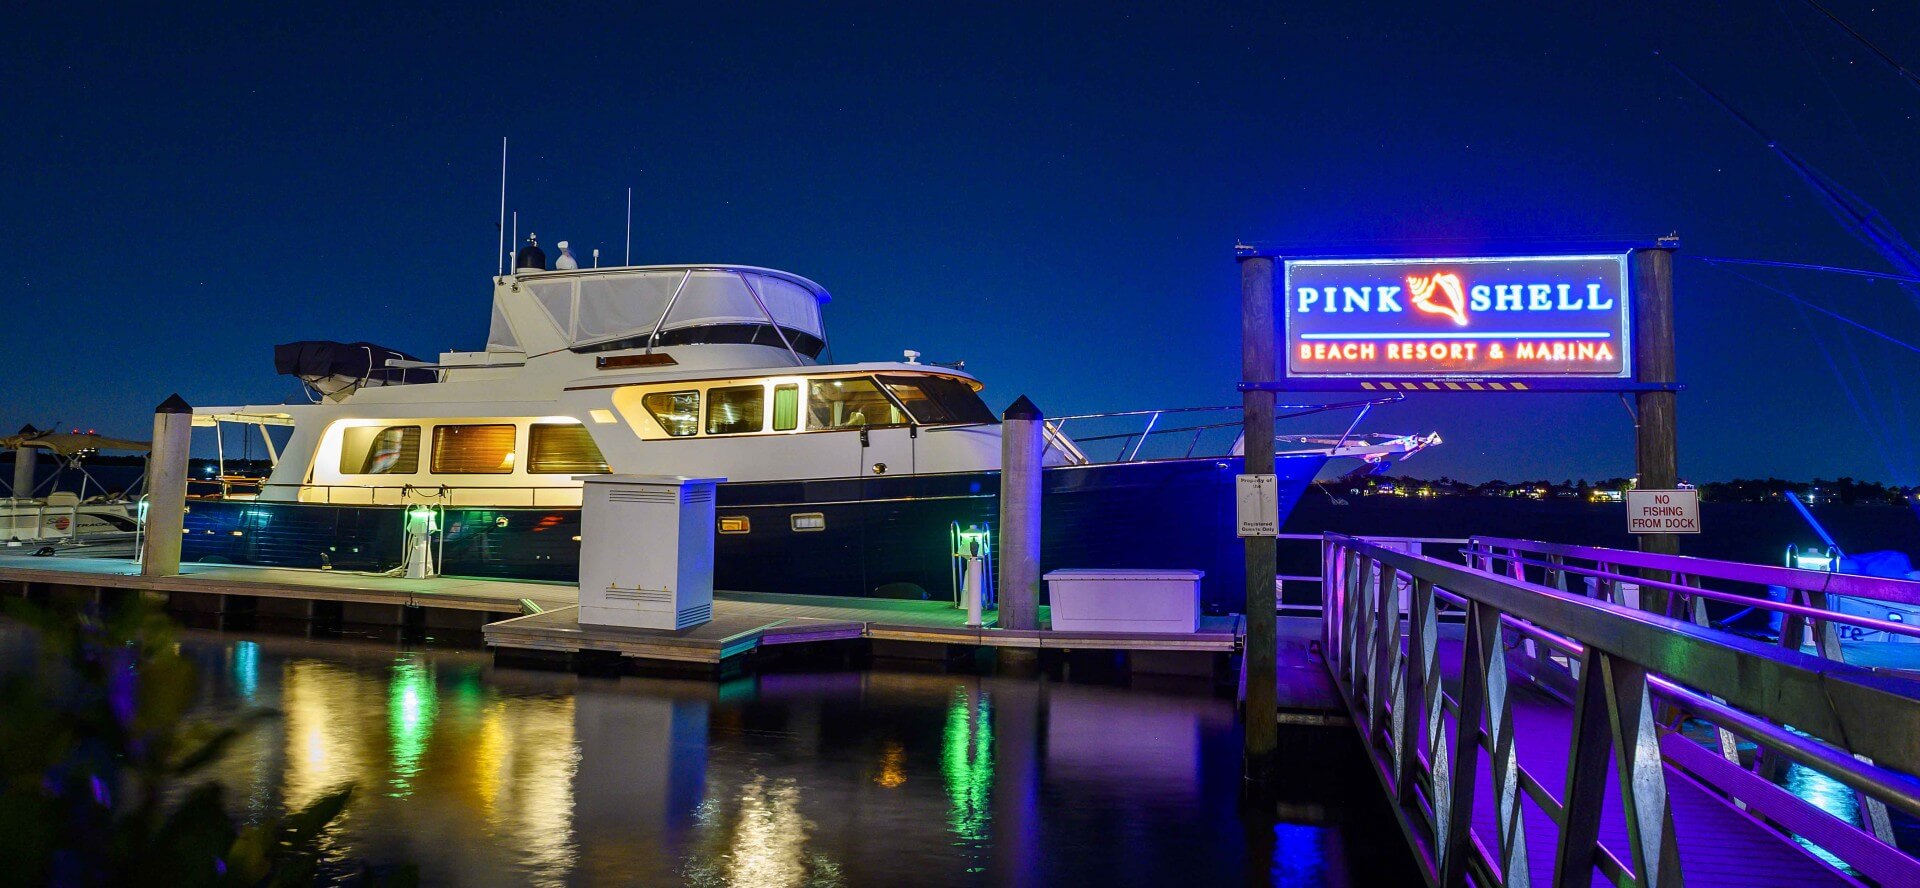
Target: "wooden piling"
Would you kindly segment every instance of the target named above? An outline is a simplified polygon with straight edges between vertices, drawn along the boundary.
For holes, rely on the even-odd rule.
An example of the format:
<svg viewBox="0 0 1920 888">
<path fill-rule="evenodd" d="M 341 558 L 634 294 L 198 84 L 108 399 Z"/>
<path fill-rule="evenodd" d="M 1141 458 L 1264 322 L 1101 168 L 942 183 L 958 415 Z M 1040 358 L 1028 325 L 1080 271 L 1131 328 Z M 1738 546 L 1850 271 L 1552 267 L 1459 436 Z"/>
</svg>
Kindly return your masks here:
<svg viewBox="0 0 1920 888">
<path fill-rule="evenodd" d="M 1246 584 L 1245 605 L 1246 629 L 1245 656 L 1246 687 L 1244 729 L 1244 774 L 1249 782 L 1263 784 L 1272 781 L 1276 770 L 1277 729 L 1276 540 L 1270 537 L 1251 537 L 1244 540 Z M 1254 383 L 1272 382 L 1276 375 L 1275 347 L 1274 260 L 1268 257 L 1246 256 L 1240 259 L 1241 277 L 1243 361 L 1242 380 Z M 1244 473 L 1271 474 L 1275 469 L 1274 415 L 1275 396 L 1271 390 L 1248 390 L 1243 392 Z"/>
<path fill-rule="evenodd" d="M 1035 630 L 1039 628 L 1038 607 L 1041 577 L 1042 459 L 1044 453 L 1043 414 L 1024 394 L 1005 410 L 1001 430 L 1002 452 L 999 511 L 1000 548 L 998 562 L 998 626 L 1003 629 Z"/>
<path fill-rule="evenodd" d="M 1673 298 L 1673 250 L 1669 248 L 1635 249 L 1630 259 L 1634 298 L 1634 328 L 1638 382 L 1668 384 L 1677 382 Z M 1641 391 L 1636 394 L 1636 461 L 1639 489 L 1666 490 L 1678 487 L 1677 446 L 1677 394 L 1670 389 Z M 1671 534 L 1641 534 L 1638 541 L 1642 552 L 1672 555 L 1679 553 L 1678 536 Z M 1665 614 L 1669 597 L 1666 591 L 1643 586 L 1640 593 L 1641 608 Z M 1664 572 L 1652 579 L 1667 580 Z"/>
<path fill-rule="evenodd" d="M 147 482 L 147 498 L 141 568 L 142 576 L 178 576 L 184 524 L 186 486 L 193 409 L 176 392 L 156 408 Z"/>
</svg>

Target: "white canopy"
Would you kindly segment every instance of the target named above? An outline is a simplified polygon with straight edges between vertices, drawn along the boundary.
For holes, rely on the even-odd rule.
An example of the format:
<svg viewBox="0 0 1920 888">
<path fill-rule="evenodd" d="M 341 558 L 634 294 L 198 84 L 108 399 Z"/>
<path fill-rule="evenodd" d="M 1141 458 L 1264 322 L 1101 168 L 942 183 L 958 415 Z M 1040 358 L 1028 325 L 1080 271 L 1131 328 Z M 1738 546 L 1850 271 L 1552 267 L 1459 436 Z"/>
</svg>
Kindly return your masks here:
<svg viewBox="0 0 1920 888">
<path fill-rule="evenodd" d="M 514 291 L 540 308 L 544 317 L 570 346 L 585 346 L 683 328 L 727 324 L 767 324 L 770 319 L 779 326 L 825 339 L 820 306 L 831 298 L 818 284 L 781 271 L 745 266 L 650 266 L 646 267 L 518 274 Z M 490 351 L 518 350 L 524 337 L 516 335 L 502 306 L 496 301 L 488 341 Z"/>
</svg>

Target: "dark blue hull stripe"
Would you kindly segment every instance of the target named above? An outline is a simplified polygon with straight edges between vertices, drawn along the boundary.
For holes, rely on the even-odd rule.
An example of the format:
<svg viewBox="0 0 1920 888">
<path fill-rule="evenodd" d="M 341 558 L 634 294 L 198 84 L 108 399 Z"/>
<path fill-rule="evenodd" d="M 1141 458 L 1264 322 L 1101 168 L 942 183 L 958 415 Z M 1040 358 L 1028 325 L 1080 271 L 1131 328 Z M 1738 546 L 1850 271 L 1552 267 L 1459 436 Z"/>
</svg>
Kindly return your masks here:
<svg viewBox="0 0 1920 888">
<path fill-rule="evenodd" d="M 998 472 L 720 484 L 718 515 L 747 517 L 750 532 L 717 534 L 715 587 L 728 590 L 950 600 L 954 594 L 949 529 L 953 524 L 998 527 Z M 1192 568 L 1204 570 L 1203 599 L 1208 613 L 1237 612 L 1244 595 L 1244 549 L 1235 535 L 1234 482 L 1240 459 L 1178 460 L 1051 469 L 1044 474 L 1043 568 Z M 403 507 L 194 500 L 187 516 L 183 560 L 365 571 L 387 571 L 402 563 L 405 548 Z M 577 580 L 580 525 L 579 508 L 447 508 L 442 572 L 450 575 L 547 580 Z M 1325 461 L 1321 456 L 1279 459 L 1282 518 Z M 825 529 L 796 531 L 790 524 L 795 513 L 820 513 Z"/>
</svg>

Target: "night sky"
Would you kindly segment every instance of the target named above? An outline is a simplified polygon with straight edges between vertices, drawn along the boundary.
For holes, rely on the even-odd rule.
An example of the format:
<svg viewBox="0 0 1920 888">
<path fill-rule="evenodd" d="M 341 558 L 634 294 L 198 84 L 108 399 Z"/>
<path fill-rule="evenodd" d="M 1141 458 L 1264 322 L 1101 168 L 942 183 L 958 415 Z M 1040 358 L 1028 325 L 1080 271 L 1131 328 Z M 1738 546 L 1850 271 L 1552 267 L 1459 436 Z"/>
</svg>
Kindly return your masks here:
<svg viewBox="0 0 1920 888">
<path fill-rule="evenodd" d="M 1025 392 L 1050 414 L 1238 402 L 1238 240 L 1343 248 L 1370 241 L 1683 237 L 1683 257 L 1758 257 L 1886 270 L 1771 153 L 1653 56 L 1660 49 L 1913 236 L 1920 237 L 1920 93 L 1796 0 L 1717 4 L 1625 4 L 1600 12 L 1525 1 L 1478 5 L 1471 16 L 1433 4 L 1249 4 L 1244 8 L 1100 4 L 936 12 L 913 3 L 815 8 L 721 4 L 274 11 L 259 5 L 202 11 L 35 4 L 9 14 L 9 50 L 0 57 L 0 230 L 6 236 L 3 425 L 57 423 L 146 438 L 151 408 L 175 389 L 197 406 L 298 400 L 298 382 L 272 374 L 271 345 L 299 339 L 368 339 L 422 355 L 483 345 L 495 259 L 500 137 L 511 139 L 509 203 L 521 228 L 619 263 L 626 187 L 633 185 L 635 262 L 739 262 L 794 270 L 834 292 L 827 325 L 838 359 L 888 359 L 911 347 L 933 360 L 967 360 L 996 409 Z M 1710 265 L 1678 260 L 1681 463 L 1686 478 L 1840 476 L 1920 483 L 1920 355 L 1846 329 Z M 1449 443 L 1407 464 L 1408 471 L 1473 479 L 1631 475 L 1631 422 L 1615 397 L 1598 395 L 1425 396 L 1374 413 L 1375 430 L 1440 431 Z M 1831 275 L 1742 270 L 1908 342 L 1920 342 L 1920 309 L 1893 285 Z M 1828 0 L 1833 11 L 1910 66 L 1920 66 L 1920 6 Z"/>
</svg>

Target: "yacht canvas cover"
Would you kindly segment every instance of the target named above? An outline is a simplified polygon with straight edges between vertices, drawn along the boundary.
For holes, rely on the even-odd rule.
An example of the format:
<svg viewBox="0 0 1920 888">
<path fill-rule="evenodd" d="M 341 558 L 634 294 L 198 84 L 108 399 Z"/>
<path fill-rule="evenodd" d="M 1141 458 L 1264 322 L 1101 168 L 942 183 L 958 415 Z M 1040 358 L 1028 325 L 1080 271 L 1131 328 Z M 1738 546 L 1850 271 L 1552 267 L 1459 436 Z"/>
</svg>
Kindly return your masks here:
<svg viewBox="0 0 1920 888">
<path fill-rule="evenodd" d="M 367 342 L 302 341 L 274 346 L 276 372 L 309 380 L 333 377 L 364 381 L 371 384 L 403 384 L 436 382 L 437 376 L 433 370 L 421 368 L 391 368 L 385 363 L 390 359 L 413 361 L 420 360 L 406 353 Z"/>
<path fill-rule="evenodd" d="M 820 306 L 829 298 L 824 291 L 779 272 L 743 267 L 666 267 L 524 282 L 520 284 L 570 346 L 585 346 L 680 328 L 732 324 L 762 324 L 770 318 L 782 327 L 825 339 Z M 519 348 L 517 340 L 497 306 L 489 337 L 489 349 Z"/>
</svg>

